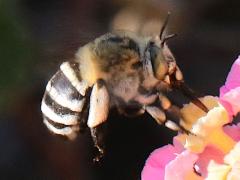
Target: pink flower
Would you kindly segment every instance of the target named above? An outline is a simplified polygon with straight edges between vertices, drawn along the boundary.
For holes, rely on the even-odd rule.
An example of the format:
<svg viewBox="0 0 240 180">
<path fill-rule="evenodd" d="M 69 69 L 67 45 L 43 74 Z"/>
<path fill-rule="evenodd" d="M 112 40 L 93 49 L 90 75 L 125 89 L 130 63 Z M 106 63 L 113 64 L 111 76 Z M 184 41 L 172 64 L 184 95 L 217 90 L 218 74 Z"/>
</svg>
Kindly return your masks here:
<svg viewBox="0 0 240 180">
<path fill-rule="evenodd" d="M 171 161 L 176 158 L 177 154 L 177 150 L 171 145 L 167 145 L 163 147 L 158 149 L 157 149 L 151 153 L 147 161 L 143 171 L 142 174 L 142 180 L 155 180 L 164 179 L 165 170 L 165 166 Z"/>
<path fill-rule="evenodd" d="M 228 125 L 224 127 L 223 128 L 224 132 L 229 135 L 232 139 L 236 141 L 240 141 L 240 123 L 239 123 L 235 125 Z"/>
<path fill-rule="evenodd" d="M 207 177 L 207 172 L 208 174 L 207 167 L 208 165 L 211 160 L 213 160 L 218 163 L 223 163 L 224 153 L 220 150 L 217 148 L 213 146 L 207 146 L 202 153 L 198 154 L 198 162 L 197 160 L 196 164 L 199 169 L 201 169 L 201 173 L 202 177 Z"/>
<path fill-rule="evenodd" d="M 229 113 L 230 116 L 236 115 L 240 110 L 240 102 L 239 104 L 240 96 L 240 56 L 239 56 L 232 66 L 230 73 L 228 75 L 225 85 L 220 88 L 220 101 Z"/>
<path fill-rule="evenodd" d="M 194 165 L 196 162 L 198 158 L 197 154 L 191 152 L 187 150 L 186 150 L 181 153 L 182 154 L 177 155 L 175 159 L 168 163 L 165 168 L 165 174 L 164 179 L 167 180 L 172 180 L 195 179 L 200 178 L 194 171 Z"/>
<path fill-rule="evenodd" d="M 165 166 L 171 161 L 176 158 L 177 154 L 181 153 L 184 150 L 182 145 L 178 142 L 175 139 L 174 141 L 174 145 L 167 145 L 161 148 L 154 150 L 150 155 L 146 162 L 146 164 L 143 170 L 142 175 L 142 180 L 157 180 L 164 179 L 165 170 Z"/>
<path fill-rule="evenodd" d="M 173 145 L 167 145 L 154 151 L 149 157 L 142 172 L 142 180 L 198 180 L 205 179 L 209 180 L 220 179 L 232 179 L 238 177 L 240 172 L 240 124 L 224 126 L 226 124 L 240 111 L 240 56 L 234 63 L 228 76 L 224 86 L 220 88 L 220 98 L 206 97 L 201 100 L 211 109 L 206 115 L 191 104 L 186 105 L 182 110 L 183 116 L 186 120 L 181 124 L 195 134 L 196 136 L 180 134 L 174 138 L 174 142 Z"/>
</svg>

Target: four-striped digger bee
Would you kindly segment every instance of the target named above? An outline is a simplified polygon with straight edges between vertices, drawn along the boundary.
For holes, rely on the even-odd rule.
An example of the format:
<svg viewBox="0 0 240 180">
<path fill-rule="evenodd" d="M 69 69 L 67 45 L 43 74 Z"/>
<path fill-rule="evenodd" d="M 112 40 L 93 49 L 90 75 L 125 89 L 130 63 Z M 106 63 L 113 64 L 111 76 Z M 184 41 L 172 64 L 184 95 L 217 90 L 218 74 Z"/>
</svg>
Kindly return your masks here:
<svg viewBox="0 0 240 180">
<path fill-rule="evenodd" d="M 116 107 L 120 113 L 128 115 L 137 115 L 146 112 L 150 114 L 157 122 L 175 130 L 185 130 L 178 123 L 169 120 L 165 112 L 171 108 L 172 104 L 163 93 L 163 89 L 168 88 L 168 89 L 177 88 L 190 97 L 193 102 L 200 108 L 207 112 L 207 108 L 196 98 L 191 90 L 185 85 L 181 71 L 177 65 L 174 57 L 165 42 L 174 35 L 162 36 L 168 20 L 166 20 L 159 35 L 155 37 L 143 37 L 134 33 L 123 31 L 108 33 L 100 37 L 80 48 L 76 54 L 75 60 L 62 63 L 58 72 L 48 82 L 41 106 L 44 122 L 48 129 L 54 133 L 74 139 L 79 131 L 86 126 L 90 127 L 91 134 L 95 145 L 99 152 L 99 156 L 94 160 L 99 160 L 102 156 L 104 152 L 103 146 L 98 134 L 99 127 L 103 122 L 107 121 L 109 111 L 112 107 Z"/>
</svg>

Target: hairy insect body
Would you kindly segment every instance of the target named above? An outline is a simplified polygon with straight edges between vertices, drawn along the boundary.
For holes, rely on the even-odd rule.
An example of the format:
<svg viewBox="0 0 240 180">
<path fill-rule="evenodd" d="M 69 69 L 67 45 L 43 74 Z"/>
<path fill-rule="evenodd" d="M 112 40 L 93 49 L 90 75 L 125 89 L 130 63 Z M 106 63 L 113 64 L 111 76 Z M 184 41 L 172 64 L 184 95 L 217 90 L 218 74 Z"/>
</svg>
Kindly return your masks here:
<svg viewBox="0 0 240 180">
<path fill-rule="evenodd" d="M 149 42 L 149 38 L 141 38 L 137 39 L 134 35 L 130 34 L 121 34 L 116 37 L 110 34 L 110 38 L 107 41 L 101 44 L 98 50 L 98 56 L 101 60 L 105 59 L 108 63 L 107 68 L 102 68 L 107 74 L 104 79 L 106 83 L 107 88 L 111 94 L 112 100 L 111 104 L 116 105 L 121 112 L 123 112 L 122 107 L 126 109 L 130 106 L 135 107 L 133 106 L 141 107 L 139 112 L 144 113 L 143 109 L 145 105 L 152 103 L 156 98 L 156 94 L 152 95 L 152 93 L 159 81 L 154 77 L 152 67 L 147 64 L 149 62 L 146 59 L 148 55 L 145 52 Z M 104 52 L 104 49 L 108 49 L 108 52 Z"/>
<path fill-rule="evenodd" d="M 97 131 L 98 126 L 107 120 L 108 114 L 110 109 L 115 106 L 120 112 L 127 115 L 144 113 L 146 111 L 160 124 L 167 121 L 164 111 L 167 103 L 170 103 L 168 109 L 172 104 L 163 96 L 160 88 L 162 84 L 171 87 L 170 76 L 174 76 L 177 80 L 181 81 L 182 77 L 181 72 L 177 66 L 174 57 L 168 48 L 165 43 L 161 44 L 162 40 L 158 37 L 142 37 L 132 33 L 118 31 L 120 32 L 109 33 L 102 36 L 82 47 L 77 51 L 75 61 L 62 63 L 60 69 L 51 79 L 48 83 L 42 102 L 41 108 L 43 113 L 44 122 L 48 129 L 54 133 L 66 136 L 71 139 L 75 138 L 79 130 L 86 125 L 91 129 L 92 136 L 96 147 L 102 152 L 102 147 L 99 146 Z M 176 126 L 170 126 L 170 128 L 177 130 Z"/>
</svg>

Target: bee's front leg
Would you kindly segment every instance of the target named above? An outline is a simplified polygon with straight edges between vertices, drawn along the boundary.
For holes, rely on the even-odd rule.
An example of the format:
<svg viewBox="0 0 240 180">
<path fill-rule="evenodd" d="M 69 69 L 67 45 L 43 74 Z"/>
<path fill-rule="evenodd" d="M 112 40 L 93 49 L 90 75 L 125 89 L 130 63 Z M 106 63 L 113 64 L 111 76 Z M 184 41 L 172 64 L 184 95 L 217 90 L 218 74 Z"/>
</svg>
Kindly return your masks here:
<svg viewBox="0 0 240 180">
<path fill-rule="evenodd" d="M 156 103 L 160 105 L 158 106 L 148 106 L 146 107 L 146 111 L 155 119 L 158 124 L 162 124 L 166 126 L 168 128 L 175 131 L 179 131 L 185 133 L 190 133 L 189 131 L 182 126 L 181 126 L 180 122 L 181 118 L 180 108 L 172 104 L 167 97 L 161 94 L 160 94 L 158 99 L 159 103 Z"/>
<path fill-rule="evenodd" d="M 147 105 L 146 110 L 154 119 L 158 124 L 162 125 L 162 124 L 166 126 L 168 128 L 175 131 L 179 131 L 180 129 L 179 125 L 174 122 L 175 121 L 169 120 L 168 120 L 165 112 L 161 107 L 155 106 L 148 106 Z"/>
<path fill-rule="evenodd" d="M 102 136 L 99 134 L 101 131 L 101 125 L 107 120 L 109 109 L 110 98 L 107 89 L 103 80 L 98 80 L 94 85 L 91 93 L 90 100 L 90 104 L 88 120 L 87 124 L 91 131 L 91 134 L 93 139 L 94 145 L 97 149 L 99 153 L 100 154 L 93 160 L 95 161 L 99 161 L 103 157 L 104 151 Z"/>
<path fill-rule="evenodd" d="M 178 106 L 172 104 L 168 98 L 164 95 L 163 94 L 159 94 L 159 101 L 161 105 L 161 106 L 165 113 L 167 118 L 167 121 L 165 122 L 165 126 L 173 130 L 188 134 L 191 133 L 191 132 L 183 127 L 180 123 L 182 121 L 184 121 L 184 119 L 182 119 L 182 115 Z"/>
</svg>

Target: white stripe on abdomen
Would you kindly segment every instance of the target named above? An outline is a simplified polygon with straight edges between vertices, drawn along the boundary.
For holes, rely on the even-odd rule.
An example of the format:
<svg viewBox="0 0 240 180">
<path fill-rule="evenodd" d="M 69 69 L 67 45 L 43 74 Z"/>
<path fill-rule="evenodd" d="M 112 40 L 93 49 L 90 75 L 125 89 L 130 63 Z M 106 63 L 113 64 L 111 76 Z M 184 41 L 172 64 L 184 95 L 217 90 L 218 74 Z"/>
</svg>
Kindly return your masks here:
<svg viewBox="0 0 240 180">
<path fill-rule="evenodd" d="M 74 125 L 78 124 L 78 119 L 79 117 L 75 115 L 63 114 L 56 114 L 52 109 L 48 107 L 44 101 L 42 101 L 41 108 L 42 111 L 44 115 L 54 122 L 66 125 Z"/>
</svg>

